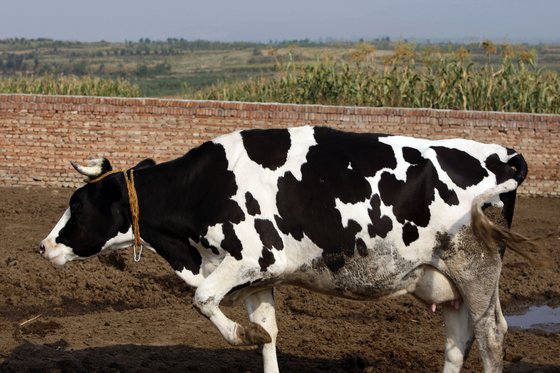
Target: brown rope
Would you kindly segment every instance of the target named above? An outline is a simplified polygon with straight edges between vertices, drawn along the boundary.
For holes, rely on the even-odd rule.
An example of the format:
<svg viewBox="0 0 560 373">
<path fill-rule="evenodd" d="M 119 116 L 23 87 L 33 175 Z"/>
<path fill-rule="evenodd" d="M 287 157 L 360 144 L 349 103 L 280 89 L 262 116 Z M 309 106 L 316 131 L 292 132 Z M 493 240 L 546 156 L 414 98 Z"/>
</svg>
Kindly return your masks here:
<svg viewBox="0 0 560 373">
<path fill-rule="evenodd" d="M 134 238 L 134 242 L 135 248 L 140 247 L 141 250 L 141 242 L 139 226 L 139 207 L 137 195 L 134 183 L 134 171 L 132 168 L 130 171 L 130 177 L 126 171 L 123 172 L 126 182 L 131 212 L 133 234 Z"/>
<path fill-rule="evenodd" d="M 122 172 L 124 172 L 125 171 L 117 170 L 113 170 L 103 174 L 92 180 L 88 180 L 87 183 L 96 183 L 111 175 Z"/>
<path fill-rule="evenodd" d="M 130 177 L 127 171 L 123 170 L 113 170 L 101 175 L 94 179 L 87 182 L 90 183 L 96 183 L 111 175 L 119 173 L 123 173 L 127 189 L 131 214 L 131 222 L 132 226 L 134 243 L 133 247 L 134 251 L 134 259 L 137 263 L 141 257 L 143 247 L 141 241 L 139 225 L 139 205 L 134 180 L 134 170 L 130 169 Z M 138 255 L 135 250 L 139 249 Z"/>
</svg>

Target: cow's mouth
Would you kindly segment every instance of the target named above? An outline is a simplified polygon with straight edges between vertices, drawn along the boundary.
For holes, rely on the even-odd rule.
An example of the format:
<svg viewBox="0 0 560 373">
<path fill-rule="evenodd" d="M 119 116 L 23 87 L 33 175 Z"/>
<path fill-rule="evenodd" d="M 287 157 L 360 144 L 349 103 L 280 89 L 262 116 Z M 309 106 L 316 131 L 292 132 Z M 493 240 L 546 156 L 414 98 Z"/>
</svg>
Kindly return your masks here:
<svg viewBox="0 0 560 373">
<path fill-rule="evenodd" d="M 64 255 L 59 255 L 57 256 L 48 260 L 55 266 L 60 267 L 65 265 L 68 260 L 66 259 Z"/>
<path fill-rule="evenodd" d="M 67 246 L 59 244 L 52 246 L 47 242 L 43 241 L 40 245 L 39 250 L 40 255 L 44 258 L 50 261 L 53 265 L 58 266 L 63 266 L 69 261 L 75 258 L 76 256 L 71 248 Z"/>
</svg>

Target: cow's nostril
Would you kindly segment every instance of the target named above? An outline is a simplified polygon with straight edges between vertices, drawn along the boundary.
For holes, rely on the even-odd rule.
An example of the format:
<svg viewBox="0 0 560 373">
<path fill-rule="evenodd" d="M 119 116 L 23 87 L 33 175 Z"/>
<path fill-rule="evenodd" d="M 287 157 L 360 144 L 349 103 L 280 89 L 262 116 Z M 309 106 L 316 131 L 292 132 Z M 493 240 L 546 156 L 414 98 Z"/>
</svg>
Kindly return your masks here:
<svg viewBox="0 0 560 373">
<path fill-rule="evenodd" d="M 39 247 L 39 252 L 42 256 L 45 252 L 45 246 L 41 243 Z"/>
</svg>

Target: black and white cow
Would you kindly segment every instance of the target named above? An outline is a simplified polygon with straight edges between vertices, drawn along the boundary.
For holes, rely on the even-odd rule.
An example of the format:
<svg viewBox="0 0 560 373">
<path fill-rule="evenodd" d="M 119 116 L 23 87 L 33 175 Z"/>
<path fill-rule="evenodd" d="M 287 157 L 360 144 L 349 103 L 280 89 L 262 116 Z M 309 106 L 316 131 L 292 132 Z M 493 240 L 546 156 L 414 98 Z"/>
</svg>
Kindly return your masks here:
<svg viewBox="0 0 560 373">
<path fill-rule="evenodd" d="M 226 340 L 233 345 L 263 345 L 264 371 L 278 372 L 275 347 L 277 331 L 272 287 L 281 284 L 294 284 L 327 294 L 355 299 L 370 300 L 410 293 L 433 308 L 442 305 L 446 329 L 444 372 L 458 372 L 476 336 L 485 371 L 502 370 L 502 342 L 507 329 L 498 298 L 498 284 L 504 247 L 516 248 L 521 238 L 508 230 L 512 218 L 516 189 L 526 176 L 527 166 L 522 156 L 505 147 L 460 139 L 433 141 L 400 136 L 348 133 L 328 128 L 307 126 L 298 128 L 237 131 L 205 143 L 177 159 L 157 165 L 148 159 L 135 167 L 133 188 L 138 196 L 139 230 L 143 244 L 160 254 L 186 283 L 197 288 L 194 297 L 195 307 L 215 325 Z M 93 256 L 107 249 L 130 247 L 133 240 L 133 217 L 126 181 L 132 171 L 108 173 L 112 167 L 107 159 L 96 160 L 87 167 L 74 166 L 91 180 L 72 195 L 69 208 L 39 248 L 43 256 L 56 265 Z M 243 326 L 225 316 L 219 308 L 221 301 L 230 302 L 243 300 L 252 323 Z"/>
</svg>

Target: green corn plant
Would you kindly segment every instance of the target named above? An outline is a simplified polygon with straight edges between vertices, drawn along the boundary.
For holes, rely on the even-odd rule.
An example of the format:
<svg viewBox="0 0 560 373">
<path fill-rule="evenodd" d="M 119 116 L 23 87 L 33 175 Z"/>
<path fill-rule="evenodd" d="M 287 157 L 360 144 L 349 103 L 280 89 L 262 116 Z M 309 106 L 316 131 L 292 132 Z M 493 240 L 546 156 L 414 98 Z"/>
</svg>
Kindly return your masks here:
<svg viewBox="0 0 560 373">
<path fill-rule="evenodd" d="M 47 95 L 72 95 L 95 96 L 134 97 L 140 96 L 140 89 L 136 86 L 123 79 L 116 79 L 116 80 L 93 77 L 59 76 L 16 76 L 14 77 L 4 78 L 0 79 L 0 93 L 44 94 Z"/>
<path fill-rule="evenodd" d="M 410 46 L 401 47 L 391 56 L 384 58 L 382 69 L 360 61 L 351 64 L 341 61 L 324 60 L 313 64 L 300 66 L 290 61 L 285 65 L 278 65 L 277 75 L 271 79 L 259 78 L 231 84 L 219 84 L 198 92 L 195 98 L 206 99 L 253 101 L 265 101 L 343 105 L 409 107 L 421 107 L 445 109 L 511 111 L 543 113 L 560 113 L 560 78 L 556 72 L 535 68 L 533 53 L 517 54 L 509 47 L 497 66 L 490 63 L 490 56 L 496 52 L 496 47 L 489 43 L 485 48 L 488 61 L 483 64 L 477 64 L 470 59 L 467 51 L 463 50 L 453 55 L 440 56 L 435 59 L 432 53 L 425 64 L 420 66 L 416 64 L 417 55 Z"/>
</svg>

